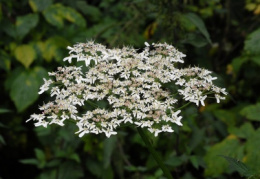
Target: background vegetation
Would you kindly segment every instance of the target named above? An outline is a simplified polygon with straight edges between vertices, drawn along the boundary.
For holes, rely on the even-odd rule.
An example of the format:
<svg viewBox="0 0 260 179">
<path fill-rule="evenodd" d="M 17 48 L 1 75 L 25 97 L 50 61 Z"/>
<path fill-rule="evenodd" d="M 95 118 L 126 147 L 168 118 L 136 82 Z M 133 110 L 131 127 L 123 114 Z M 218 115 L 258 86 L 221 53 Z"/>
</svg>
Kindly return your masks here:
<svg viewBox="0 0 260 179">
<path fill-rule="evenodd" d="M 117 178 L 121 179 L 136 178 L 151 179 L 164 178 L 162 173 L 145 147 L 140 137 L 134 129 L 126 128 L 122 129 L 118 135 L 108 139 L 103 135 L 88 135 L 80 139 L 74 133 L 76 129 L 69 125 L 63 127 L 35 128 L 32 123 L 25 123 L 31 114 L 39 112 L 37 108 L 44 101 L 48 101 L 48 95 L 38 95 L 38 90 L 48 72 L 67 64 L 61 60 L 68 55 L 66 46 L 92 39 L 111 47 L 129 45 L 139 48 L 143 47 L 145 41 L 151 42 L 167 42 L 172 44 L 187 55 L 186 60 L 186 66 L 196 65 L 210 69 L 218 76 L 218 84 L 227 88 L 229 95 L 226 101 L 221 104 L 217 104 L 213 101 L 208 101 L 205 107 L 198 108 L 192 105 L 182 111 L 184 125 L 179 130 L 172 134 L 160 134 L 158 138 L 153 138 L 153 144 L 164 160 L 175 178 L 180 179 L 207 178 L 234 179 L 250 177 L 252 173 L 260 172 L 260 100 L 259 92 L 260 82 L 260 0 L 186 0 L 182 1 L 172 0 L 97 0 L 93 1 L 73 0 L 25 0 L 21 1 L 11 0 L 0 0 L 0 85 L 1 98 L 0 109 L 0 178 L 4 179 L 23 178 L 56 179 L 99 178 L 108 179 Z M 257 173 L 254 178 L 260 178 Z"/>
</svg>

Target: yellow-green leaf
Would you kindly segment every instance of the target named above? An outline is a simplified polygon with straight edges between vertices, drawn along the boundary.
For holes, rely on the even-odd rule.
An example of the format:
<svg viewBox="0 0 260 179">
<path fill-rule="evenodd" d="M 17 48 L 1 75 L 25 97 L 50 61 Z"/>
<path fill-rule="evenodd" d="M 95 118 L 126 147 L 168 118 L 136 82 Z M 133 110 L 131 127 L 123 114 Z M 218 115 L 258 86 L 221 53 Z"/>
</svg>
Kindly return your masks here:
<svg viewBox="0 0 260 179">
<path fill-rule="evenodd" d="M 29 67 L 36 57 L 36 53 L 34 49 L 31 45 L 19 45 L 21 46 L 17 46 L 14 53 L 15 53 L 15 56 L 17 60 L 21 63 L 27 68 Z"/>
<path fill-rule="evenodd" d="M 43 11 L 43 14 L 47 22 L 59 28 L 62 28 L 64 24 L 64 18 L 72 23 L 76 24 L 79 26 L 85 27 L 86 25 L 85 19 L 84 19 L 82 15 L 72 8 L 64 6 L 61 4 L 57 3 L 57 4 L 52 5 Z"/>
<path fill-rule="evenodd" d="M 33 11 L 36 12 L 42 11 L 48 7 L 52 4 L 52 0 L 29 0 L 29 4 Z"/>
<path fill-rule="evenodd" d="M 230 167 L 228 167 L 228 163 L 222 158 L 218 156 L 220 155 L 224 155 L 237 158 L 238 157 L 237 154 L 240 146 L 239 141 L 239 139 L 234 135 L 229 135 L 226 139 L 221 142 L 216 144 L 210 148 L 205 157 L 205 161 L 207 165 L 205 172 L 205 175 L 210 176 L 214 176 L 214 177 L 218 176 L 224 172 Z"/>
<path fill-rule="evenodd" d="M 59 13 L 62 14 L 63 17 L 67 20 L 78 25 L 79 26 L 85 27 L 86 25 L 85 19 L 82 17 L 80 13 L 79 13 L 75 10 L 69 7 L 65 7 L 63 6 L 59 9 Z"/>
</svg>

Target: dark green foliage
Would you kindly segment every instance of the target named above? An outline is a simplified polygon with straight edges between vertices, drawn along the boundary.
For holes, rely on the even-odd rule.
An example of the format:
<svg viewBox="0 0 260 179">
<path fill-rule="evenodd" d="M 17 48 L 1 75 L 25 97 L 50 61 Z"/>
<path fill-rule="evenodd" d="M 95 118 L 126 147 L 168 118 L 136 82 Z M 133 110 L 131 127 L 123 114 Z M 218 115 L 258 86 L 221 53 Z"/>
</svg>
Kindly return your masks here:
<svg viewBox="0 0 260 179">
<path fill-rule="evenodd" d="M 175 132 L 171 134 L 160 134 L 158 138 L 151 137 L 151 142 L 170 171 L 174 178 L 181 179 L 205 178 L 210 179 L 214 178 L 229 179 L 245 178 L 256 179 L 260 177 L 260 99 L 259 95 L 260 83 L 260 32 L 259 25 L 260 3 L 256 0 L 230 0 L 222 1 L 218 0 L 198 1 L 189 0 L 185 1 L 169 0 L 99 0 L 93 1 L 73 0 L 26 0 L 22 1 L 8 0 L 1 0 L 0 5 L 0 89 L 1 93 L 0 114 L 0 178 L 76 179 L 84 178 L 93 179 L 98 178 L 109 179 L 116 178 L 125 179 L 132 178 L 155 179 L 164 178 L 163 174 L 146 148 L 136 130 L 129 127 L 121 128 L 117 135 L 108 139 L 102 135 L 87 135 L 82 138 L 78 138 L 75 128 L 68 121 L 64 127 L 52 126 L 48 128 L 36 128 L 30 123 L 25 123 L 31 114 L 39 112 L 38 107 L 49 100 L 48 94 L 38 95 L 39 87 L 47 76 L 47 72 L 55 70 L 59 66 L 68 65 L 61 60 L 69 54 L 65 47 L 91 39 L 111 47 L 127 45 L 133 46 L 141 51 L 144 46 L 144 42 L 166 42 L 172 44 L 188 56 L 184 59 L 186 66 L 193 65 L 208 68 L 218 75 L 217 84 L 226 88 L 229 93 L 227 100 L 221 104 L 216 104 L 214 100 L 209 100 L 204 108 L 190 105 L 182 110 L 183 126 L 174 128 Z M 108 105 L 103 100 L 96 104 L 102 107 Z M 92 108 L 85 105 L 86 109 Z M 171 86 L 172 91 L 176 90 Z"/>
</svg>

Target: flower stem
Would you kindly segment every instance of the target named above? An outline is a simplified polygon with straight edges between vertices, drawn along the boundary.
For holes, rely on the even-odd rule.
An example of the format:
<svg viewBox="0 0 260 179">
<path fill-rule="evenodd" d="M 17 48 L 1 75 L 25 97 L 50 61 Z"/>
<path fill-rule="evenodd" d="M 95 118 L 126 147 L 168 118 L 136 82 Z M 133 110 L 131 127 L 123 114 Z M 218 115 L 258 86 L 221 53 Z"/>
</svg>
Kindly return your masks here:
<svg viewBox="0 0 260 179">
<path fill-rule="evenodd" d="M 149 140 L 148 136 L 147 136 L 141 127 L 137 127 L 137 130 L 139 134 L 144 142 L 149 151 L 150 152 L 157 163 L 162 170 L 166 178 L 167 177 L 169 179 L 173 179 L 173 178 L 167 167 L 165 166 L 161 158 L 153 147 L 150 141 Z"/>
</svg>

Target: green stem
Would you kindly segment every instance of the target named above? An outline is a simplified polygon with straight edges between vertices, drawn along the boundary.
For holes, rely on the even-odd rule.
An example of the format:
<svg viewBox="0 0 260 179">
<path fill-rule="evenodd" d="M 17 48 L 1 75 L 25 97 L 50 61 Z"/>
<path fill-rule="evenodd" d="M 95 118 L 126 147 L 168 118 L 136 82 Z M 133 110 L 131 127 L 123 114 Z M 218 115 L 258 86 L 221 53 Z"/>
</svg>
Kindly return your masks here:
<svg viewBox="0 0 260 179">
<path fill-rule="evenodd" d="M 149 151 L 150 152 L 157 163 L 162 170 L 166 178 L 167 177 L 169 179 L 173 179 L 173 178 L 167 167 L 165 166 L 161 158 L 153 147 L 150 141 L 149 140 L 148 136 L 147 136 L 141 127 L 137 127 L 137 130 L 139 134 L 144 142 Z"/>
</svg>

